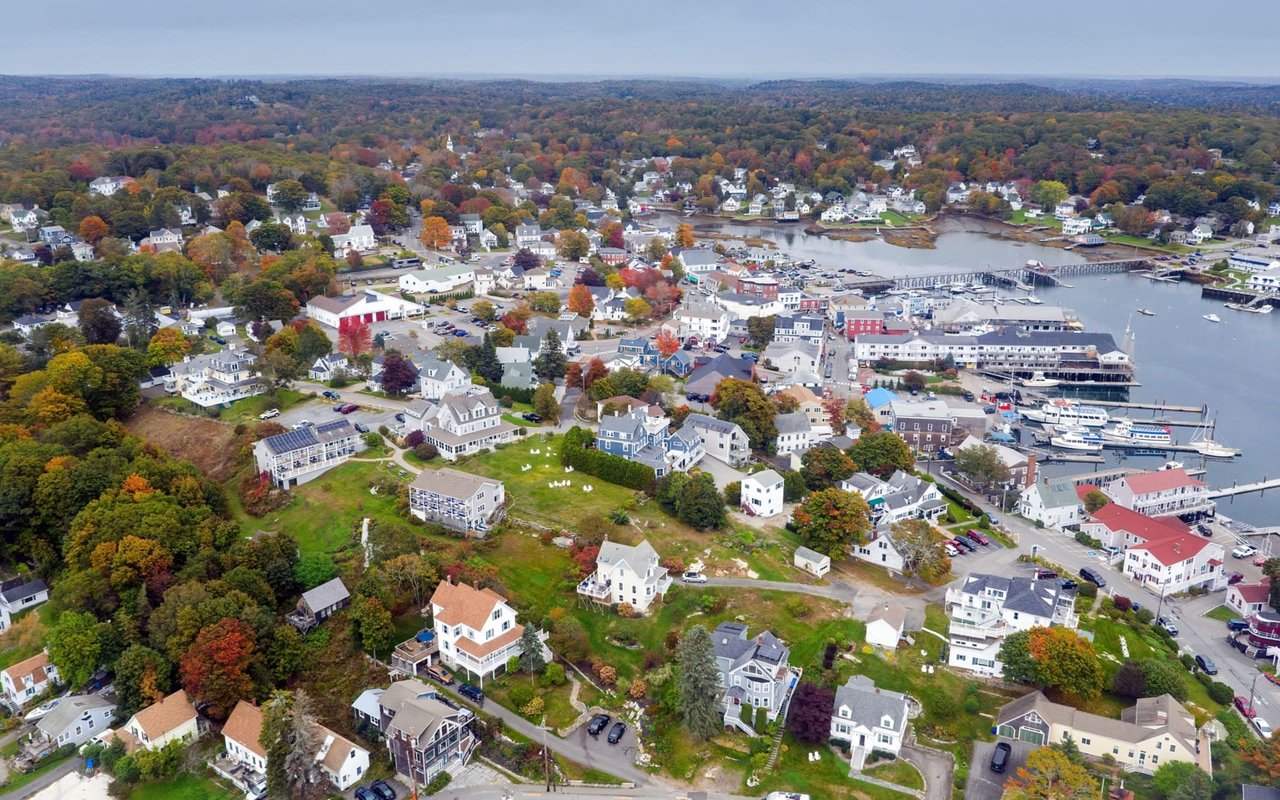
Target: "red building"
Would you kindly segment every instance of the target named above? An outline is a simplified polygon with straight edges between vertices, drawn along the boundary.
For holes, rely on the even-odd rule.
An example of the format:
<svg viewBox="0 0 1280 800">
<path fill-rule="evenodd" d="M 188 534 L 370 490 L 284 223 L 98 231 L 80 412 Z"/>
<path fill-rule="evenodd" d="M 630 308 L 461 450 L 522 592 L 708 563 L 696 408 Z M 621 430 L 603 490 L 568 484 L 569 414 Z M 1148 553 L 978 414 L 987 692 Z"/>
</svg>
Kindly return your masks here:
<svg viewBox="0 0 1280 800">
<path fill-rule="evenodd" d="M 845 330 L 846 337 L 851 340 L 858 335 L 865 334 L 877 335 L 885 333 L 885 318 L 882 312 L 870 309 L 864 310 L 851 310 L 844 312 Z"/>
</svg>

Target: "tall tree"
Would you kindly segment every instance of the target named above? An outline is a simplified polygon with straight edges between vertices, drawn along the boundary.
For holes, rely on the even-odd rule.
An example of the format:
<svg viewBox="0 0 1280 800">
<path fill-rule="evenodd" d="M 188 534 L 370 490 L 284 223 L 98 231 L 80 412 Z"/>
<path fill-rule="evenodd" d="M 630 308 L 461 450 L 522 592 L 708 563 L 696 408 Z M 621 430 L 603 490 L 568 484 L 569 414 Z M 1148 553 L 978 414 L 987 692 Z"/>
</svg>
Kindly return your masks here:
<svg viewBox="0 0 1280 800">
<path fill-rule="evenodd" d="M 179 328 L 175 326 L 158 330 L 147 345 L 147 356 L 148 362 L 151 366 L 162 367 L 168 366 L 179 361 L 190 352 L 190 344 Z"/>
<path fill-rule="evenodd" d="M 678 351 L 681 345 L 678 337 L 668 328 L 665 327 L 660 330 L 655 339 L 654 343 L 660 353 L 664 358 L 669 357 Z"/>
<path fill-rule="evenodd" d="M 135 349 L 141 349 L 145 347 L 159 327 L 156 317 L 156 311 L 146 291 L 134 289 L 126 297 L 122 311 L 123 317 L 123 327 L 129 346 Z"/>
<path fill-rule="evenodd" d="M 837 560 L 842 560 L 847 557 L 852 545 L 865 543 L 870 527 L 869 507 L 861 495 L 832 488 L 812 493 L 796 507 L 793 517 L 796 531 L 811 549 Z"/>
<path fill-rule="evenodd" d="M 494 321 L 497 317 L 495 306 L 489 300 L 480 299 L 472 303 L 470 307 L 470 313 L 477 318 L 487 323 Z"/>
<path fill-rule="evenodd" d="M 99 665 L 99 658 L 102 648 L 102 632 L 93 614 L 69 611 L 62 614 L 49 633 L 47 640 L 50 661 L 57 667 L 62 681 L 75 690 L 86 684 Z"/>
<path fill-rule="evenodd" d="M 519 658 L 520 667 L 523 672 L 539 675 L 545 670 L 546 662 L 542 653 L 542 644 L 537 632 L 532 624 L 525 624 L 520 641 L 521 651 Z"/>
<path fill-rule="evenodd" d="M 648 319 L 651 315 L 653 311 L 652 306 L 644 299 L 638 297 L 629 299 L 624 302 L 624 311 L 632 324 L 638 324 Z"/>
<path fill-rule="evenodd" d="M 778 433 L 775 424 L 776 408 L 756 384 L 736 378 L 726 378 L 718 383 L 711 398 L 711 404 L 721 418 L 738 424 L 747 435 L 753 449 L 763 451 L 773 446 Z"/>
<path fill-rule="evenodd" d="M 359 595 L 352 606 L 351 619 L 355 633 L 364 650 L 372 655 L 383 652 L 391 645 L 395 632 L 390 612 L 379 598 Z"/>
<path fill-rule="evenodd" d="M 550 381 L 564 377 L 567 371 L 567 360 L 564 353 L 559 335 L 554 328 L 549 328 L 543 339 L 539 349 L 539 353 L 534 362 L 534 371 L 541 380 Z"/>
<path fill-rule="evenodd" d="M 720 685 L 720 673 L 716 663 L 710 635 L 704 627 L 698 625 L 690 629 L 678 647 L 680 712 L 684 726 L 694 736 L 704 740 L 709 739 L 721 731 L 723 726 L 723 718 L 720 706 L 720 699 L 723 691 Z"/>
<path fill-rule="evenodd" d="M 418 370 L 410 361 L 397 351 L 391 350 L 384 353 L 383 368 L 379 378 L 384 392 L 393 397 L 400 397 L 418 384 Z"/>
<path fill-rule="evenodd" d="M 558 420 L 560 413 L 560 407 L 555 397 L 555 385 L 549 382 L 540 383 L 534 393 L 532 404 L 535 412 L 546 421 L 551 422 Z"/>
<path fill-rule="evenodd" d="M 893 524 L 891 528 L 895 547 L 903 559 L 905 573 L 916 575 L 928 581 L 935 581 L 950 572 L 951 563 L 945 552 L 943 533 L 926 520 L 902 520 Z"/>
<path fill-rule="evenodd" d="M 856 472 L 856 467 L 847 454 L 835 447 L 818 446 L 805 451 L 801 456 L 802 466 L 800 471 L 809 490 L 817 490 L 831 488 L 841 481 L 846 480 Z"/>
<path fill-rule="evenodd" d="M 300 305 L 296 297 L 278 281 L 267 279 L 259 279 L 246 284 L 240 291 L 237 304 L 237 313 L 252 320 L 287 320 L 297 315 Z"/>
<path fill-rule="evenodd" d="M 828 688 L 804 681 L 797 686 L 791 700 L 786 721 L 786 728 L 800 741 L 807 744 L 820 744 L 829 740 L 831 733 L 831 723 L 835 701 L 835 693 Z"/>
<path fill-rule="evenodd" d="M 297 798 L 307 800 L 324 796 L 315 756 L 321 744 L 318 734 L 319 727 L 309 696 L 300 689 L 294 692 L 276 691 L 263 707 L 263 722 L 260 734 L 260 744 L 267 752 L 267 796 L 271 798 Z"/>
<path fill-rule="evenodd" d="M 432 249 L 441 249 L 447 247 L 452 242 L 452 234 L 448 223 L 442 216 L 426 216 L 422 222 L 422 228 L 418 238 L 425 247 Z"/>
<path fill-rule="evenodd" d="M 587 256 L 590 249 L 590 242 L 585 234 L 572 230 L 565 230 L 560 232 L 557 241 L 557 251 L 561 257 L 567 261 L 575 262 Z"/>
<path fill-rule="evenodd" d="M 225 719 L 237 701 L 251 696 L 253 685 L 248 669 L 256 648 L 253 630 L 244 622 L 230 618 L 225 618 L 211 626 L 201 629 L 193 643 L 181 657 L 180 672 L 184 689 L 193 697 L 210 703 L 209 714 L 217 719 Z"/>
<path fill-rule="evenodd" d="M 885 430 L 861 435 L 846 451 L 853 461 L 861 470 L 886 479 L 898 470 L 908 472 L 914 469 L 914 458 L 909 447 L 903 439 L 894 432 Z"/>
<path fill-rule="evenodd" d="M 116 688 L 120 716 L 130 715 L 164 698 L 172 690 L 172 665 L 163 654 L 142 644 L 133 644 L 122 653 L 115 666 L 114 684 Z"/>
<path fill-rule="evenodd" d="M 83 301 L 77 313 L 78 325 L 87 344 L 115 344 L 121 334 L 123 326 L 111 302 L 100 298 L 92 298 Z"/>
<path fill-rule="evenodd" d="M 1098 783 L 1083 766 L 1072 763 L 1063 753 L 1051 748 L 1038 748 L 1027 757 L 1025 766 L 1018 769 L 1016 774 L 1005 783 L 1004 800 L 1093 800 L 1099 793 Z"/>
<path fill-rule="evenodd" d="M 287 212 L 293 213 L 301 210 L 310 194 L 302 183 L 293 179 L 286 179 L 276 183 L 274 187 L 275 204 Z"/>
<path fill-rule="evenodd" d="M 687 223 L 683 223 L 677 226 L 675 237 L 675 243 L 677 247 L 684 248 L 688 248 L 693 247 L 696 243 L 696 239 L 692 225 Z"/>
<path fill-rule="evenodd" d="M 958 448 L 954 460 L 955 468 L 973 484 L 982 490 L 989 491 L 1008 482 L 1011 476 L 1010 468 L 1002 459 L 997 449 L 990 445 L 980 444 L 975 446 Z"/>
<path fill-rule="evenodd" d="M 590 317 L 594 310 L 595 303 L 589 288 L 583 284 L 576 284 L 570 289 L 567 300 L 567 309 L 584 317 Z"/>
<path fill-rule="evenodd" d="M 100 217 L 95 215 L 90 215 L 81 220 L 79 227 L 79 235 L 89 243 L 95 245 L 110 234 L 111 230 L 109 225 Z"/>
<path fill-rule="evenodd" d="M 372 339 L 371 329 L 368 323 L 359 320 L 349 319 L 343 319 L 339 325 L 338 340 L 339 351 L 353 360 L 370 351 Z"/>
<path fill-rule="evenodd" d="M 494 386 L 498 385 L 502 378 L 504 370 L 503 366 L 497 355 L 496 346 L 490 333 L 486 332 L 483 337 L 481 345 L 476 352 L 474 369 L 489 385 Z"/>
</svg>

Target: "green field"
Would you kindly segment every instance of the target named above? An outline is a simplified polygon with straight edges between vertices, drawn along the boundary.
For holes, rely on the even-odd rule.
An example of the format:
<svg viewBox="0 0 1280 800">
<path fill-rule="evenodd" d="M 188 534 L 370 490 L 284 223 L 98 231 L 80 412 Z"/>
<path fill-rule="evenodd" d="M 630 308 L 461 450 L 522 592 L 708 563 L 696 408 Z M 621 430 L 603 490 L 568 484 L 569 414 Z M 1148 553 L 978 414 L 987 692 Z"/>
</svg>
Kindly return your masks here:
<svg viewBox="0 0 1280 800">
<path fill-rule="evenodd" d="M 864 771 L 866 775 L 909 788 L 924 789 L 924 781 L 918 770 L 910 763 L 901 758 Z"/>
<path fill-rule="evenodd" d="M 184 773 L 170 780 L 138 785 L 127 795 L 128 800 L 232 800 L 240 797 L 242 793 L 230 791 L 212 780 L 189 773 Z"/>
<path fill-rule="evenodd" d="M 1225 605 L 1219 605 L 1208 612 L 1203 616 L 1226 623 L 1240 616 L 1232 609 Z"/>
<path fill-rule="evenodd" d="M 259 395 L 239 400 L 219 410 L 218 420 L 234 424 L 258 419 L 259 415 L 271 407 L 283 411 L 316 397 L 314 393 L 304 393 L 292 390 L 283 389 L 271 394 Z M 206 416 L 208 411 L 181 397 L 165 397 L 150 401 L 158 406 L 170 408 L 179 412 L 199 416 Z"/>
</svg>

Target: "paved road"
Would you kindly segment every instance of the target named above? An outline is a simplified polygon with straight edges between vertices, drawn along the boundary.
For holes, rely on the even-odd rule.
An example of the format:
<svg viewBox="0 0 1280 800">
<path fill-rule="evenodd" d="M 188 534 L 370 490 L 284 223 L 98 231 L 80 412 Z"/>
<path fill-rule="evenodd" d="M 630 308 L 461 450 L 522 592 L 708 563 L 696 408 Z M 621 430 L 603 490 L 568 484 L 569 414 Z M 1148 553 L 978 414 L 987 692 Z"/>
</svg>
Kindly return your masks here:
<svg viewBox="0 0 1280 800">
<path fill-rule="evenodd" d="M 43 789 L 51 785 L 65 776 L 73 772 L 81 763 L 78 758 L 69 758 L 47 773 L 39 777 L 17 790 L 0 795 L 0 800 L 22 800 L 33 796 Z"/>
<path fill-rule="evenodd" d="M 965 800 L 999 800 L 1003 796 L 1004 782 L 1017 773 L 1018 769 L 1025 765 L 1027 756 L 1038 747 L 1024 742 L 1010 741 L 1014 752 L 1004 773 L 997 773 L 990 770 L 990 762 L 996 742 L 976 742 L 970 766 L 969 776 L 964 795 Z"/>
<path fill-rule="evenodd" d="M 698 792 L 682 788 L 663 788 L 651 786 L 628 789 L 616 787 L 560 787 L 552 794 L 545 793 L 543 785 L 520 785 L 477 786 L 454 789 L 450 787 L 438 795 L 453 800 L 526 800 L 559 796 L 583 800 L 628 800 L 632 798 L 639 800 L 689 800 L 695 794 L 702 800 L 744 800 L 743 796 L 727 794 Z"/>
<path fill-rule="evenodd" d="M 901 750 L 901 756 L 919 770 L 925 782 L 925 800 L 947 800 L 951 797 L 953 784 L 954 758 L 950 753 L 916 745 L 904 745 Z"/>
</svg>

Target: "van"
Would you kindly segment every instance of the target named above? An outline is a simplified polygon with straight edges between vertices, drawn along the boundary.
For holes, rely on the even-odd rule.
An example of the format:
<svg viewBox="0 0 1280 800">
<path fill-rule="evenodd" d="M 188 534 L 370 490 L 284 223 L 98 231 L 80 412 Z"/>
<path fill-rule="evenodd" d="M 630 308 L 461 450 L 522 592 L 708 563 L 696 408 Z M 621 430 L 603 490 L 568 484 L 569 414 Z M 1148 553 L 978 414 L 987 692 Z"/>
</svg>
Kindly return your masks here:
<svg viewBox="0 0 1280 800">
<path fill-rule="evenodd" d="M 1079 572 L 1080 577 L 1089 582 L 1094 584 L 1100 588 L 1105 587 L 1106 581 L 1095 571 L 1088 567 L 1082 567 Z"/>
<path fill-rule="evenodd" d="M 999 742 L 996 746 L 990 762 L 990 770 L 994 772 L 1000 773 L 1004 773 L 1011 758 L 1011 745 L 1005 742 Z"/>
</svg>

